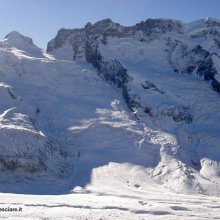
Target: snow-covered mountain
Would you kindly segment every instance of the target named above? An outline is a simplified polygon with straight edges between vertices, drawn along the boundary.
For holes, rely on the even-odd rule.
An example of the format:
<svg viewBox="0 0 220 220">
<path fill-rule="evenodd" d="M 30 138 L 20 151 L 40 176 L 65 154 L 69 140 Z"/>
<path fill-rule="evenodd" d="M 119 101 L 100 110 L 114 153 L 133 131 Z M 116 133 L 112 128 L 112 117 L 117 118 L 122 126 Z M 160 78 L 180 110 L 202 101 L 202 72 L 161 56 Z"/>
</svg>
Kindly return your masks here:
<svg viewBox="0 0 220 220">
<path fill-rule="evenodd" d="M 2 98 L 0 104 L 0 189 L 5 192 L 42 193 L 69 192 L 78 186 L 90 191 L 136 191 L 145 192 L 150 187 L 170 190 L 181 193 L 200 193 L 210 195 L 220 195 L 220 115 L 219 111 L 220 101 L 220 22 L 212 17 L 186 24 L 179 21 L 159 19 L 149 19 L 130 27 L 125 27 L 106 19 L 93 24 L 89 23 L 82 29 L 61 29 L 55 38 L 48 43 L 47 52 L 37 47 L 30 38 L 12 31 L 0 43 L 0 93 Z"/>
</svg>

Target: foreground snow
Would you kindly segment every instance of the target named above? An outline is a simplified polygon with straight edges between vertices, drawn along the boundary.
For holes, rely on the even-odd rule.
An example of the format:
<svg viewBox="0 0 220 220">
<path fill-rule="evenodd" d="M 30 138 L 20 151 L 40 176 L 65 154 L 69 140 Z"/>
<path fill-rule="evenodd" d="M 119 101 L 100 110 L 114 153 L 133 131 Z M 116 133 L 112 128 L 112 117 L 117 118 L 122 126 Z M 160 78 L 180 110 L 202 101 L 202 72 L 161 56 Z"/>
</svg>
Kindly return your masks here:
<svg viewBox="0 0 220 220">
<path fill-rule="evenodd" d="M 129 220 L 164 219 L 181 219 L 186 220 L 220 219 L 220 197 L 208 196 L 193 194 L 177 194 L 170 191 L 159 185 L 150 178 L 147 174 L 147 170 L 140 166 L 135 166 L 131 164 L 123 163 L 111 163 L 104 166 L 92 169 L 90 181 L 85 187 L 76 186 L 71 192 L 60 194 L 53 191 L 54 195 L 25 194 L 0 193 L 0 209 L 7 208 L 16 209 L 22 211 L 6 212 L 0 211 L 0 219 L 63 219 L 86 220 L 120 220 L 124 219 Z M 28 191 L 23 183 L 16 183 L 18 188 Z M 30 182 L 28 187 L 35 187 L 34 183 Z"/>
<path fill-rule="evenodd" d="M 206 219 L 220 219 L 220 199 L 215 197 L 200 196 L 192 195 L 184 195 L 161 191 L 160 189 L 151 187 L 143 192 L 142 190 L 135 187 L 133 187 L 128 191 L 101 191 L 93 189 L 92 191 L 77 191 L 72 194 L 66 195 L 43 196 L 35 195 L 0 194 L 1 200 L 0 208 L 11 206 L 11 208 L 22 208 L 22 212 L 0 212 L 0 218 L 9 219 L 63 219 L 88 220 L 127 219 L 131 220 L 140 219 L 195 219 L 199 220 Z"/>
</svg>

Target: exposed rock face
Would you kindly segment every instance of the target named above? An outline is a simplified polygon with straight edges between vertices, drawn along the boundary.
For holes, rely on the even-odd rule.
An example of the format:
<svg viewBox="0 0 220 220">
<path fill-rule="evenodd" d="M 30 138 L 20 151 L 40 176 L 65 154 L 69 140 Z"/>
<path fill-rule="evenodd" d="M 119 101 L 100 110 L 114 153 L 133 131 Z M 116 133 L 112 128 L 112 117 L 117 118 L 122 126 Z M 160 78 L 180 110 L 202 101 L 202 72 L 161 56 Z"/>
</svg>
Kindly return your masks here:
<svg viewBox="0 0 220 220">
<path fill-rule="evenodd" d="M 193 121 L 193 117 L 189 112 L 189 111 L 186 107 L 180 106 L 173 106 L 173 107 L 166 109 L 162 110 L 161 114 L 164 116 L 166 116 L 171 117 L 174 121 L 179 122 L 184 121 L 186 123 L 191 123 Z"/>
<path fill-rule="evenodd" d="M 118 27 L 119 29 L 121 25 L 113 23 L 110 19 L 107 19 L 102 21 L 98 22 L 93 26 L 90 24 L 86 24 L 88 25 L 84 28 L 86 29 L 87 39 L 85 43 L 85 56 L 86 60 L 90 63 L 96 68 L 98 73 L 101 77 L 103 79 L 109 82 L 114 84 L 116 87 L 120 88 L 124 86 L 129 80 L 129 75 L 128 77 L 127 71 L 121 64 L 118 60 L 114 60 L 108 59 L 102 56 L 100 51 L 99 48 L 99 41 L 97 41 L 97 39 L 101 34 L 102 36 L 101 42 L 105 44 L 106 42 L 106 36 L 110 36 L 109 34 L 114 37 L 114 30 L 118 31 Z M 95 37 L 94 33 L 96 33 Z"/>
<path fill-rule="evenodd" d="M 220 84 L 214 77 L 212 81 L 212 86 L 216 92 L 217 91 L 219 94 L 220 92 Z"/>
<path fill-rule="evenodd" d="M 143 38 L 139 39 L 143 41 L 151 39 L 152 41 L 154 37 L 158 37 L 162 34 L 173 31 L 178 33 L 182 33 L 182 26 L 180 22 L 170 20 L 156 19 L 149 19 L 144 22 L 141 22 L 133 26 L 129 27 L 125 27 L 113 22 L 109 19 L 105 19 L 96 23 L 93 26 L 91 23 L 87 23 L 84 28 L 78 29 L 65 29 L 63 28 L 59 30 L 57 36 L 52 40 L 48 43 L 47 50 L 49 52 L 59 48 L 68 42 L 71 45 L 75 44 L 80 45 L 84 47 L 87 39 L 89 38 L 94 40 L 98 40 L 102 39 L 102 43 L 106 43 L 107 37 L 122 37 L 131 36 L 139 32 L 143 32 Z"/>
<path fill-rule="evenodd" d="M 128 78 L 127 70 L 123 67 L 119 61 L 115 60 L 109 60 L 105 58 L 103 58 L 98 49 L 97 45 L 87 41 L 85 51 L 85 55 L 87 62 L 92 63 L 92 64 L 97 70 L 99 75 L 105 80 L 116 85 L 119 89 L 129 81 L 129 76 Z"/>
<path fill-rule="evenodd" d="M 164 92 L 158 89 L 155 84 L 150 82 L 146 80 L 145 83 L 142 83 L 141 86 L 145 89 L 158 92 L 158 93 L 163 94 L 164 94 Z"/>
<path fill-rule="evenodd" d="M 190 50 L 189 50 L 188 46 L 183 44 L 182 42 L 176 40 L 172 42 L 169 38 L 167 44 L 168 49 L 167 50 L 169 62 L 176 72 L 186 73 L 190 74 L 195 70 L 200 76 L 204 76 L 204 79 L 207 80 L 213 79 L 214 75 L 218 73 L 213 65 L 212 59 L 212 55 L 209 52 L 205 50 L 199 45 L 194 48 Z"/>
<path fill-rule="evenodd" d="M 47 50 L 49 52 L 54 49 L 56 49 L 60 47 L 65 43 L 69 36 L 74 35 L 80 32 L 80 28 L 79 30 L 77 29 L 72 30 L 68 29 L 65 29 L 63 28 L 59 30 L 57 36 L 53 40 L 48 43 Z"/>
<path fill-rule="evenodd" d="M 215 75 L 218 73 L 214 65 L 212 58 L 212 54 L 204 49 L 199 45 L 192 49 L 191 50 L 185 45 L 181 42 L 176 40 L 172 42 L 169 38 L 167 44 L 167 45 L 169 49 L 166 50 L 168 54 L 168 57 L 169 61 L 175 72 L 186 73 L 191 74 L 195 71 L 199 76 L 203 76 L 204 80 L 213 80 Z M 214 87 L 213 85 L 213 90 L 217 91 Z"/>
<path fill-rule="evenodd" d="M 122 88 L 122 95 L 128 107 L 131 111 L 135 111 L 135 109 L 140 107 L 140 104 L 133 99 L 130 95 L 128 89 L 126 85 L 129 81 L 129 77 L 127 73 L 127 71 L 121 64 L 118 60 L 109 60 L 105 58 L 103 58 L 99 50 L 98 49 L 98 45 L 95 43 L 88 40 L 86 43 L 85 50 L 85 57 L 87 61 L 88 62 L 92 64 L 97 70 L 98 74 L 101 78 L 114 85 L 118 88 Z"/>
<path fill-rule="evenodd" d="M 109 19 L 104 19 L 106 20 L 99 21 L 93 25 L 91 23 L 87 23 L 84 28 L 78 29 L 65 29 L 63 28 L 59 30 L 57 36 L 52 40 L 48 44 L 47 51 L 49 52 L 62 46 L 68 41 L 71 43 L 75 43 L 79 41 L 85 45 L 85 39 L 92 38 L 97 40 L 98 39 L 110 37 L 122 37 L 131 36 L 140 31 L 144 33 L 145 39 L 141 40 L 152 39 L 156 36 L 158 37 L 162 34 L 173 31 L 178 33 L 182 33 L 182 24 L 178 21 L 159 19 L 149 19 L 143 22 L 141 22 L 133 26 L 129 27 L 125 27 L 113 22 Z"/>
<path fill-rule="evenodd" d="M 138 99 L 138 97 L 134 97 L 136 96 L 130 94 L 130 91 L 126 85 L 125 84 L 122 88 L 122 94 L 125 101 L 129 109 L 133 112 L 135 112 L 138 108 L 142 107 Z"/>
<path fill-rule="evenodd" d="M 145 22 L 141 22 L 132 27 L 136 31 L 143 31 L 144 34 L 146 38 L 152 38 L 156 36 L 158 37 L 165 33 L 172 32 L 182 33 L 182 23 L 177 21 L 161 19 L 147 19 Z"/>
</svg>

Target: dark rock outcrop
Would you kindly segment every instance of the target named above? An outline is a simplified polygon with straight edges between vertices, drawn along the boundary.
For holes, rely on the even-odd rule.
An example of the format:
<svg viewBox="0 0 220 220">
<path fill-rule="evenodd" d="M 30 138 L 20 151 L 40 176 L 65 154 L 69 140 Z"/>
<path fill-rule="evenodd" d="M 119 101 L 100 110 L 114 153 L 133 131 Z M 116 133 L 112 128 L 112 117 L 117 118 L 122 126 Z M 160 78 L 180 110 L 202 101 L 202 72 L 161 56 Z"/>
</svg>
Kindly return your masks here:
<svg viewBox="0 0 220 220">
<path fill-rule="evenodd" d="M 142 82 L 141 86 L 145 89 L 158 92 L 161 94 L 164 94 L 164 92 L 158 89 L 155 84 L 152 83 L 146 80 L 144 84 Z"/>
<path fill-rule="evenodd" d="M 220 93 L 220 84 L 214 77 L 212 81 L 212 86 L 213 88 L 216 92 Z"/>
<path fill-rule="evenodd" d="M 172 107 L 165 109 L 161 112 L 161 115 L 171 117 L 174 121 L 179 122 L 184 121 L 182 122 L 188 123 L 192 123 L 193 119 L 193 116 L 189 113 L 189 109 L 185 107 L 181 106 L 172 106 Z"/>
<path fill-rule="evenodd" d="M 138 97 L 134 97 L 130 94 L 129 90 L 125 84 L 122 88 L 122 94 L 125 101 L 129 109 L 133 112 L 137 109 L 141 107 L 141 106 L 140 102 L 136 100 L 137 98 Z"/>
<path fill-rule="evenodd" d="M 143 21 L 135 25 L 133 28 L 136 31 L 143 31 L 146 37 L 147 36 L 151 36 L 160 35 L 168 32 L 172 32 L 173 31 L 178 33 L 182 33 L 182 26 L 181 22 L 176 21 L 167 19 L 148 19 L 145 21 Z"/>
<path fill-rule="evenodd" d="M 98 49 L 98 45 L 94 43 L 87 41 L 85 51 L 85 55 L 87 62 L 91 63 L 97 70 L 99 76 L 105 80 L 113 84 L 117 87 L 120 88 L 124 86 L 129 80 L 129 75 L 128 77 L 127 71 L 121 64 L 118 60 L 109 60 L 105 58 L 103 58 L 99 50 Z"/>
<path fill-rule="evenodd" d="M 168 39 L 166 52 L 168 53 L 168 59 L 175 72 L 181 73 L 185 73 L 192 74 L 190 73 L 196 72 L 199 76 L 203 76 L 205 81 L 206 80 L 213 80 L 215 75 L 217 74 L 217 71 L 213 63 L 212 56 L 212 54 L 204 49 L 199 45 L 198 45 L 192 49 L 190 49 L 185 45 L 181 42 L 176 40 L 174 42 L 170 39 Z"/>
</svg>

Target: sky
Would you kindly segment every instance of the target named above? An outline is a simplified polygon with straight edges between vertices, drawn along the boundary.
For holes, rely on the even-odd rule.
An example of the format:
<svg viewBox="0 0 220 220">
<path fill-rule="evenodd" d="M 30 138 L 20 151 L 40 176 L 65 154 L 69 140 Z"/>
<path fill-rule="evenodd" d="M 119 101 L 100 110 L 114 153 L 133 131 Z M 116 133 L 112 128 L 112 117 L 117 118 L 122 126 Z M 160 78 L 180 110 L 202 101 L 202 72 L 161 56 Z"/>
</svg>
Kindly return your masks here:
<svg viewBox="0 0 220 220">
<path fill-rule="evenodd" d="M 143 20 L 150 18 L 168 18 L 180 20 L 184 22 L 192 21 L 208 17 L 214 17 L 220 20 L 220 0 L 0 0 L 0 39 L 2 39 L 10 32 L 15 30 L 26 36 L 31 37 L 36 45 L 42 48 L 46 48 L 48 41 L 55 37 L 59 29 L 64 28 L 78 28 L 83 27 L 89 21 L 93 23 L 102 19 L 109 18 L 116 22 L 126 26 L 133 25 Z"/>
</svg>

